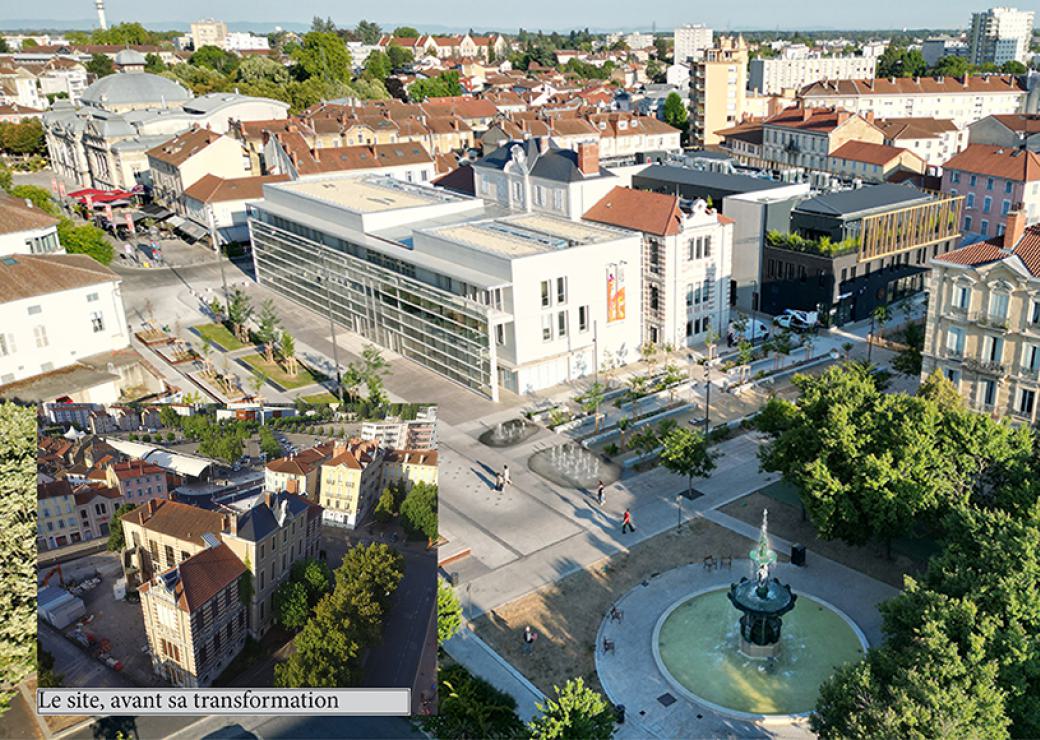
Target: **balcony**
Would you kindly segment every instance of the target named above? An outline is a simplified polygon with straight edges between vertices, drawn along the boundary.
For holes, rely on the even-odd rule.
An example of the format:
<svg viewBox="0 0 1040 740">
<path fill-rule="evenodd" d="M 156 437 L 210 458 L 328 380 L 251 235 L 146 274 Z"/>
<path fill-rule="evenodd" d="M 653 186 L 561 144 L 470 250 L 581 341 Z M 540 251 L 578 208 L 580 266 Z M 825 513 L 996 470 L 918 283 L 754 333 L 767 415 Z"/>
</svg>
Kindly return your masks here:
<svg viewBox="0 0 1040 740">
<path fill-rule="evenodd" d="M 940 356 L 945 359 L 950 359 L 960 361 L 964 360 L 963 348 L 952 348 L 943 346 L 940 351 Z"/>
<path fill-rule="evenodd" d="M 978 326 L 1000 330 L 1004 332 L 1008 331 L 1010 324 L 1008 317 L 991 314 L 987 312 L 976 312 L 971 315 L 970 320 Z"/>
<path fill-rule="evenodd" d="M 981 360 L 973 358 L 967 358 L 963 362 L 965 368 L 970 371 L 979 374 L 983 374 L 1004 377 L 1006 377 L 1008 369 L 1006 365 L 1001 362 L 992 360 Z"/>
</svg>

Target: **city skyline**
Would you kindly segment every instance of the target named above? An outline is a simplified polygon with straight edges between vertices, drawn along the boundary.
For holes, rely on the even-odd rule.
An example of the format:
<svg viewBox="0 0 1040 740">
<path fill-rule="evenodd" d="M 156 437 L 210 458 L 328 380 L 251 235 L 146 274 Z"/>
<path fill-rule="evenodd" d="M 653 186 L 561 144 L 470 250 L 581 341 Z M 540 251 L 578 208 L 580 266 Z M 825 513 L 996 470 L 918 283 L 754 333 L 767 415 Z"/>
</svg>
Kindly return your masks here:
<svg viewBox="0 0 1040 740">
<path fill-rule="evenodd" d="M 238 26 L 262 29 L 276 25 L 289 26 L 308 23 L 311 16 L 331 17 L 341 27 L 352 27 L 364 16 L 387 27 L 406 24 L 429 30 L 484 28 L 510 31 L 518 28 L 556 30 L 587 27 L 597 30 L 649 30 L 655 25 L 660 32 L 688 23 L 703 23 L 719 30 L 868 30 L 969 28 L 972 12 L 986 9 L 986 5 L 961 0 L 946 3 L 935 0 L 907 5 L 890 0 L 855 7 L 847 6 L 837 11 L 831 4 L 816 0 L 803 4 L 798 18 L 813 18 L 816 22 L 807 24 L 772 4 L 754 0 L 729 6 L 697 8 L 671 2 L 655 4 L 647 14 L 645 6 L 614 7 L 607 10 L 577 2 L 562 8 L 546 0 L 534 0 L 519 7 L 489 8 L 477 13 L 455 1 L 433 7 L 415 0 L 403 0 L 395 5 L 394 18 L 378 18 L 377 13 L 345 14 L 342 6 L 330 0 L 314 0 L 297 7 L 298 18 L 289 18 L 283 5 L 271 3 L 248 3 L 238 0 L 222 3 L 216 15 Z M 169 7 L 144 7 L 121 0 L 110 0 L 105 4 L 110 24 L 137 20 L 153 28 L 174 28 L 200 18 L 215 15 L 212 4 L 196 0 L 179 3 L 177 16 L 171 16 Z M 0 27 L 12 28 L 19 22 L 31 27 L 49 23 L 97 24 L 90 0 L 55 0 L 49 4 L 47 18 L 17 18 L 0 16 Z M 444 23 L 445 18 L 466 17 L 466 24 Z M 1022 10 L 1035 9 L 1035 5 L 1016 5 Z"/>
</svg>

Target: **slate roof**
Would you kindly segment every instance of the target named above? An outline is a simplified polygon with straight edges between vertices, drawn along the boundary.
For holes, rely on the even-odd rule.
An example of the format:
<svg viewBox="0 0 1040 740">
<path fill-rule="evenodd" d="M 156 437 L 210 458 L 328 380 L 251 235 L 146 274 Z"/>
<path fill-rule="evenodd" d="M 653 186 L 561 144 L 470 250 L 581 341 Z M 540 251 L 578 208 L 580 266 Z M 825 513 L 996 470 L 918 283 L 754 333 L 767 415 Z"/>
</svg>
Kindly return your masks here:
<svg viewBox="0 0 1040 740">
<path fill-rule="evenodd" d="M 0 257 L 0 302 L 7 302 L 105 283 L 117 282 L 121 279 L 117 274 L 88 256 L 79 254 L 25 255 L 20 254 Z"/>
<path fill-rule="evenodd" d="M 114 104 L 122 105 L 137 104 L 173 105 L 190 99 L 192 95 L 189 91 L 172 80 L 156 75 L 148 73 L 133 72 L 112 74 L 99 79 L 84 90 L 80 97 L 81 102 L 99 107 Z"/>
<path fill-rule="evenodd" d="M 520 142 L 512 141 L 505 143 L 476 162 L 472 166 L 503 170 L 512 159 L 512 148 L 517 145 L 522 149 L 529 164 L 531 176 L 558 182 L 573 182 L 590 179 L 579 170 L 577 153 L 568 149 L 563 149 L 552 146 L 544 153 L 540 151 L 538 142 L 533 139 Z M 614 175 L 601 166 L 599 172 L 595 177 L 613 177 Z"/>
<path fill-rule="evenodd" d="M 714 189 L 727 190 L 737 193 L 753 192 L 788 186 L 786 183 L 747 176 L 697 170 L 671 165 L 652 165 L 637 173 L 634 177 L 658 180 L 665 183 L 685 184 L 694 186 Z"/>
<path fill-rule="evenodd" d="M 928 200 L 930 196 L 915 188 L 903 185 L 887 184 L 879 184 L 856 189 L 825 194 L 801 202 L 795 210 L 825 215 L 848 216 L 868 211 L 908 205 L 912 202 Z"/>
<path fill-rule="evenodd" d="M 292 493 L 264 493 L 257 503 L 245 512 L 238 515 L 236 537 L 253 542 L 261 541 L 279 528 L 278 514 L 284 501 L 287 513 L 286 522 L 307 514 L 313 505 L 303 498 Z"/>
</svg>

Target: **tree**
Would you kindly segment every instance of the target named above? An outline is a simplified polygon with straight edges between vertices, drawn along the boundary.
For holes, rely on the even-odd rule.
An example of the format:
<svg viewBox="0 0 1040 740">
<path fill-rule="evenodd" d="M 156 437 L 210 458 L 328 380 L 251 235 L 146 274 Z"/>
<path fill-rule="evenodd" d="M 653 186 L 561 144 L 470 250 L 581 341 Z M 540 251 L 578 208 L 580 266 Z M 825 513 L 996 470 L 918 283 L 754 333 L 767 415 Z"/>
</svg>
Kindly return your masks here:
<svg viewBox="0 0 1040 740">
<path fill-rule="evenodd" d="M 672 92 L 665 98 L 664 111 L 664 121 L 675 128 L 685 131 L 687 127 L 688 116 L 688 112 L 681 96 L 677 92 Z"/>
<path fill-rule="evenodd" d="M 412 102 L 423 102 L 429 98 L 457 96 L 462 94 L 459 71 L 445 71 L 435 77 L 424 79 L 419 79 L 412 83 L 408 90 L 408 95 Z"/>
<path fill-rule="evenodd" d="M 517 740 L 530 737 L 516 712 L 517 702 L 511 695 L 497 689 L 483 678 L 472 675 L 463 665 L 441 661 L 437 671 L 439 707 L 436 715 L 423 717 L 421 721 L 423 728 L 434 737 L 445 738 L 493 738 L 497 740 Z"/>
<path fill-rule="evenodd" d="M 957 56 L 943 56 L 929 72 L 933 76 L 963 77 L 970 74 L 971 66 L 966 58 Z"/>
<path fill-rule="evenodd" d="M 253 309 L 249 298 L 243 290 L 235 288 L 232 292 L 228 300 L 227 315 L 235 335 L 241 342 L 249 341 L 245 326 L 253 314 Z"/>
<path fill-rule="evenodd" d="M 378 43 L 382 35 L 382 30 L 377 23 L 362 19 L 358 23 L 354 30 L 355 34 L 362 43 L 368 45 L 374 45 Z"/>
<path fill-rule="evenodd" d="M 594 433 L 598 433 L 601 419 L 600 420 L 599 409 L 605 398 L 606 389 L 600 382 L 596 381 L 577 399 L 585 413 L 594 415 Z"/>
<path fill-rule="evenodd" d="M 714 456 L 708 448 L 706 436 L 688 428 L 674 427 L 661 439 L 662 447 L 660 458 L 662 466 L 674 473 L 687 476 L 688 482 L 687 496 L 692 498 L 692 477 L 706 477 L 715 467 Z"/>
<path fill-rule="evenodd" d="M 155 53 L 149 52 L 145 57 L 144 71 L 153 74 L 158 74 L 166 70 L 167 66 L 159 55 Z"/>
<path fill-rule="evenodd" d="M 86 254 L 105 266 L 110 264 L 114 256 L 114 250 L 103 230 L 91 224 L 75 225 L 70 219 L 62 218 L 58 222 L 57 231 L 60 242 L 68 254 Z"/>
<path fill-rule="evenodd" d="M 1003 63 L 1000 68 L 1000 72 L 1004 74 L 1023 75 L 1028 72 L 1028 68 L 1020 62 L 1016 60 L 1010 60 Z"/>
<path fill-rule="evenodd" d="M 5 38 L 0 37 L 0 53 L 10 53 L 11 49 Z"/>
<path fill-rule="evenodd" d="M 372 51 L 366 59 L 364 69 L 363 75 L 370 78 L 382 81 L 386 79 L 390 74 L 392 70 L 391 62 L 388 55 L 380 51 Z"/>
<path fill-rule="evenodd" d="M 43 155 L 47 151 L 42 123 L 37 118 L 29 118 L 16 123 L 0 123 L 0 147 L 7 153 L 17 155 Z M 35 187 L 33 186 L 19 186 L 23 187 Z"/>
<path fill-rule="evenodd" d="M 892 368 L 901 374 L 914 377 L 919 377 L 922 369 L 922 354 L 925 336 L 925 330 L 923 325 L 916 323 L 909 323 L 903 331 L 903 340 L 907 348 L 898 352 L 891 362 Z"/>
<path fill-rule="evenodd" d="M 268 57 L 262 56 L 251 56 L 242 60 L 235 71 L 236 79 L 241 82 L 253 84 L 268 82 L 277 85 L 286 85 L 290 79 L 289 73 L 284 65 Z"/>
<path fill-rule="evenodd" d="M 282 453 L 281 445 L 277 441 L 271 429 L 264 425 L 259 431 L 259 447 L 261 451 L 269 461 L 280 457 Z"/>
<path fill-rule="evenodd" d="M 231 75 L 237 67 L 239 62 L 238 56 L 213 45 L 205 45 L 194 51 L 188 62 L 193 66 L 211 69 L 223 75 Z"/>
<path fill-rule="evenodd" d="M 0 162 L 0 191 L 8 192 L 9 193 L 13 185 L 13 177 L 10 169 Z"/>
<path fill-rule="evenodd" d="M 110 75 L 115 72 L 114 64 L 111 58 L 104 54 L 98 53 L 94 53 L 85 65 L 86 71 L 96 79 Z"/>
<path fill-rule="evenodd" d="M 357 390 L 365 381 L 363 369 L 359 366 L 352 363 L 345 368 L 341 378 L 341 388 L 348 398 L 355 401 L 357 397 Z"/>
<path fill-rule="evenodd" d="M 295 377 L 298 373 L 298 362 L 295 356 L 295 341 L 292 335 L 286 331 L 282 331 L 279 343 L 279 353 L 289 375 Z"/>
<path fill-rule="evenodd" d="M 414 53 L 410 50 L 395 44 L 389 44 L 387 51 L 387 57 L 389 64 L 391 70 L 398 70 L 410 66 L 414 61 Z"/>
<path fill-rule="evenodd" d="M 32 406 L 0 401 L 0 520 L 5 524 L 0 530 L 0 550 L 5 560 L 0 582 L 0 611 L 3 615 L 2 631 L 3 657 L 0 661 L 0 714 L 6 710 L 19 684 L 32 669 L 35 662 L 36 595 L 37 589 L 36 566 L 36 478 L 35 455 L 37 436 L 35 418 Z"/>
<path fill-rule="evenodd" d="M 554 686 L 555 696 L 536 706 L 541 714 L 528 725 L 532 738 L 539 740 L 562 740 L 566 738 L 581 738 L 589 740 L 609 740 L 614 734 L 614 711 L 602 695 L 584 685 L 583 679 L 579 677 L 566 682 L 562 689 Z"/>
<path fill-rule="evenodd" d="M 415 483 L 400 506 L 400 514 L 405 528 L 411 536 L 425 536 L 429 542 L 434 542 L 438 536 L 438 503 L 437 486 L 423 482 Z"/>
<path fill-rule="evenodd" d="M 336 32 L 337 29 L 335 24 L 330 17 L 323 20 L 318 16 L 314 16 L 312 20 L 311 31 L 315 32 L 332 34 Z"/>
<path fill-rule="evenodd" d="M 372 514 L 376 520 L 383 524 L 390 522 L 397 513 L 397 498 L 393 489 L 389 485 L 383 489 Z"/>
<path fill-rule="evenodd" d="M 438 644 L 443 645 L 462 628 L 463 620 L 462 608 L 453 588 L 442 578 L 438 578 L 437 605 Z"/>
<path fill-rule="evenodd" d="M 114 512 L 109 522 L 109 535 L 107 543 L 107 550 L 114 552 L 121 552 L 126 548 L 126 544 L 121 520 L 123 515 L 137 508 L 135 504 L 129 503 L 125 503 L 118 506 Z"/>
<path fill-rule="evenodd" d="M 31 202 L 34 207 L 52 216 L 57 216 L 61 213 L 60 209 L 53 199 L 50 192 L 42 187 L 30 185 L 19 185 L 11 188 L 10 195 L 15 198 L 27 200 Z"/>
<path fill-rule="evenodd" d="M 306 589 L 310 606 L 315 606 L 325 594 L 331 591 L 333 580 L 333 576 L 328 566 L 325 562 L 311 558 L 295 562 L 292 568 L 292 579 L 302 584 Z"/>
<path fill-rule="evenodd" d="M 278 623 L 287 630 L 294 631 L 302 628 L 307 621 L 310 613 L 307 588 L 300 582 L 293 580 L 287 580 L 279 586 L 274 595 L 274 609 Z"/>
<path fill-rule="evenodd" d="M 420 34 L 414 27 L 404 26 L 399 26 L 392 31 L 392 36 L 398 38 L 418 38 Z"/>
<path fill-rule="evenodd" d="M 290 56 L 293 61 L 297 77 L 302 80 L 313 78 L 329 82 L 349 82 L 352 76 L 351 55 L 342 38 L 334 33 L 313 31 L 304 35 L 301 44 L 292 50 Z"/>
</svg>

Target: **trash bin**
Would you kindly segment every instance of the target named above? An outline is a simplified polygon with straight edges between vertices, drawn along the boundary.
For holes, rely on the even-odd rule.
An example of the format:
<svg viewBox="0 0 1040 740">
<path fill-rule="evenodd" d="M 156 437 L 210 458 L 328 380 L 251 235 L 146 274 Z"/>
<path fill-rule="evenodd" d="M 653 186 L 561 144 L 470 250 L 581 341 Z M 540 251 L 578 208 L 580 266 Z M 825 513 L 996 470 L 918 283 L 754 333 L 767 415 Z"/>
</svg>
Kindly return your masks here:
<svg viewBox="0 0 1040 740">
<path fill-rule="evenodd" d="M 792 544 L 790 559 L 792 564 L 800 567 L 804 567 L 806 563 L 806 547 L 801 544 Z"/>
<path fill-rule="evenodd" d="M 616 724 L 624 724 L 625 720 L 625 706 L 621 704 L 615 706 L 616 716 Z"/>
</svg>

